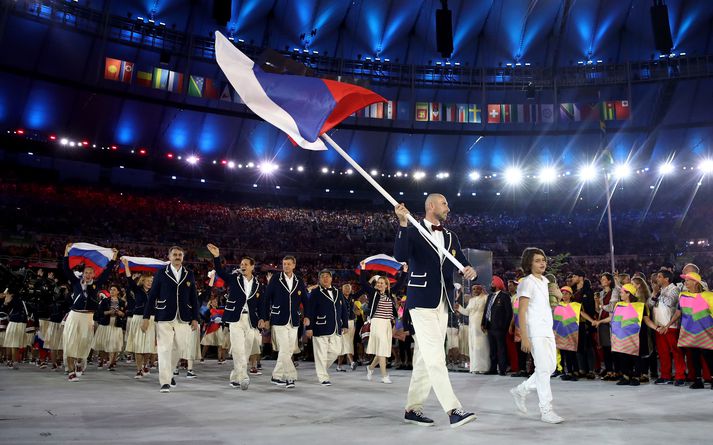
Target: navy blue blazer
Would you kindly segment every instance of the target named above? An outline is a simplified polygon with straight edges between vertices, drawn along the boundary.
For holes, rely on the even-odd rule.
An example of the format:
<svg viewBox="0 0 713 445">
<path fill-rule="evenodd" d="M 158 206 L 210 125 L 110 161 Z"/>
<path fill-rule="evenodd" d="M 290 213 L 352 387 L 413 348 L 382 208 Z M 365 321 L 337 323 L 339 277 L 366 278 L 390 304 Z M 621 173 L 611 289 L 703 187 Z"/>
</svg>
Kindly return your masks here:
<svg viewBox="0 0 713 445">
<path fill-rule="evenodd" d="M 341 335 L 342 328 L 348 328 L 349 314 L 348 302 L 341 292 L 336 287 L 331 287 L 333 298 L 329 296 L 328 289 L 319 286 L 311 292 L 305 308 L 305 316 L 310 319 L 310 325 L 306 327 L 306 330 L 312 330 L 314 336 L 325 336 L 334 334 Z"/>
<path fill-rule="evenodd" d="M 111 298 L 105 298 L 100 301 L 98 308 L 95 312 L 94 320 L 100 325 L 108 326 L 111 319 L 111 315 L 105 315 L 104 312 L 110 309 L 111 302 Z M 125 320 L 126 315 L 123 317 L 116 316 L 116 322 L 115 326 L 120 327 L 124 325 L 123 321 Z M 118 300 L 118 307 L 120 311 L 126 313 L 126 305 L 122 300 Z"/>
<path fill-rule="evenodd" d="M 12 299 L 9 303 L 4 303 L 4 309 L 8 315 L 8 321 L 18 323 L 27 323 L 29 314 L 28 313 L 29 309 L 26 304 L 23 300 L 19 295 L 15 294 Z"/>
<path fill-rule="evenodd" d="M 456 269 L 454 265 L 444 257 L 441 259 L 437 249 L 416 227 L 410 225 L 406 227 L 399 227 L 394 246 L 394 257 L 401 262 L 407 262 L 409 269 L 409 280 L 407 286 L 407 308 L 437 308 L 443 295 L 447 297 L 450 311 L 454 311 L 454 295 L 453 274 Z M 444 228 L 444 245 L 447 250 L 466 267 L 471 265 L 462 252 L 458 237 L 452 232 Z M 425 224 L 421 223 L 425 229 Z"/>
<path fill-rule="evenodd" d="M 134 315 L 139 315 L 143 317 L 148 299 L 148 293 L 144 290 L 143 286 L 139 286 L 132 278 L 128 278 L 128 287 L 132 294 L 134 298 L 133 306 L 131 314 Z"/>
<path fill-rule="evenodd" d="M 265 293 L 265 297 L 261 309 L 261 319 L 270 321 L 271 325 L 285 326 L 289 323 L 292 326 L 299 326 L 300 322 L 299 313 L 299 307 L 303 300 L 307 298 L 307 290 L 303 281 L 295 274 L 293 274 L 294 280 L 292 290 L 288 290 L 287 284 L 284 277 L 284 272 L 272 276 L 268 284 Z"/>
<path fill-rule="evenodd" d="M 172 321 L 177 317 L 179 321 L 189 323 L 194 320 L 200 322 L 198 297 L 196 288 L 196 284 L 193 272 L 189 271 L 183 265 L 180 280 L 176 282 L 170 264 L 155 273 L 153 283 L 148 295 L 148 300 L 144 310 L 143 318 L 148 319 L 151 315 L 155 315 L 155 321 Z"/>
<path fill-rule="evenodd" d="M 259 300 L 261 291 L 259 282 L 256 276 L 253 275 L 253 282 L 250 295 L 246 295 L 245 288 L 245 279 L 242 274 L 230 274 L 222 267 L 219 257 L 214 257 L 214 267 L 217 276 L 224 280 L 228 287 L 228 291 L 223 318 L 223 322 L 227 323 L 239 321 L 246 302 L 247 301 L 251 327 L 256 329 L 260 316 L 260 307 Z"/>
<path fill-rule="evenodd" d="M 72 303 L 71 310 L 80 311 L 94 311 L 97 309 L 99 302 L 98 292 L 107 281 L 114 267 L 115 261 L 111 260 L 107 265 L 103 272 L 91 284 L 86 286 L 86 293 L 82 288 L 81 279 L 76 276 L 69 266 L 69 258 L 65 256 L 62 263 L 65 275 L 72 285 L 72 291 L 71 295 Z"/>
</svg>

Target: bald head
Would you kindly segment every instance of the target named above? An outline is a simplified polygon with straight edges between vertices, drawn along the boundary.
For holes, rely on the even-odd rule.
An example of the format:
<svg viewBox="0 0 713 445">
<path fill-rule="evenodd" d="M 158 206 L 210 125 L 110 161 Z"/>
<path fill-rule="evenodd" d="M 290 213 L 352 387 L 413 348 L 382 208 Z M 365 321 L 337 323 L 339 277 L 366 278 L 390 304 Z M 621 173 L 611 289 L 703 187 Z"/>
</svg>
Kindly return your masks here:
<svg viewBox="0 0 713 445">
<path fill-rule="evenodd" d="M 446 198 L 442 194 L 432 193 L 427 196 L 425 203 L 426 219 L 435 219 L 441 222 L 445 221 L 450 210 Z"/>
</svg>

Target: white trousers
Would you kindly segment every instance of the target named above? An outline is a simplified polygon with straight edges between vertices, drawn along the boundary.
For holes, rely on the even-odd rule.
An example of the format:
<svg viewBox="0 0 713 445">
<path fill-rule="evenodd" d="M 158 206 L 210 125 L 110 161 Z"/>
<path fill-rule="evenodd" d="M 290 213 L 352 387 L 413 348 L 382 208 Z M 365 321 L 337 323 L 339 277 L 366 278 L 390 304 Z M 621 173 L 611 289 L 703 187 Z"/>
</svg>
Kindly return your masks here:
<svg viewBox="0 0 713 445">
<path fill-rule="evenodd" d="M 288 324 L 283 326 L 273 326 L 272 333 L 276 338 L 275 339 L 279 349 L 278 355 L 275 367 L 272 374 L 272 378 L 283 380 L 297 380 L 297 371 L 292 361 L 292 357 L 297 338 L 297 328 Z"/>
<path fill-rule="evenodd" d="M 553 398 L 550 384 L 551 374 L 556 370 L 556 357 L 557 353 L 555 339 L 552 337 L 531 337 L 532 353 L 535 367 L 535 371 L 530 378 L 518 386 L 517 389 L 521 394 L 526 395 L 534 389 L 536 389 L 538 395 L 540 411 L 544 413 L 551 410 L 551 405 Z"/>
<path fill-rule="evenodd" d="M 317 377 L 320 382 L 329 381 L 328 369 L 335 361 L 342 352 L 342 337 L 336 334 L 321 336 L 316 336 L 312 337 L 315 365 Z"/>
<path fill-rule="evenodd" d="M 444 348 L 448 318 L 448 310 L 445 302 L 442 300 L 436 309 L 418 308 L 410 309 L 410 314 L 415 332 L 414 341 L 413 371 L 408 392 L 406 407 L 407 411 L 415 410 L 420 411 L 432 388 L 445 412 L 462 407 L 454 393 L 449 379 Z"/>
<path fill-rule="evenodd" d="M 247 368 L 249 356 L 252 349 L 252 345 L 254 341 L 254 331 L 250 325 L 249 313 L 242 314 L 238 322 L 229 322 L 230 341 L 231 347 L 230 351 L 233 361 L 233 369 L 230 375 L 230 382 L 239 382 L 245 379 L 249 379 Z"/>
<path fill-rule="evenodd" d="M 188 357 L 187 350 L 191 337 L 191 328 L 190 324 L 176 320 L 170 321 L 162 321 L 156 322 L 157 348 L 159 367 L 159 381 L 161 385 L 170 384 L 173 375 L 173 371 L 178 361 L 182 357 Z"/>
</svg>

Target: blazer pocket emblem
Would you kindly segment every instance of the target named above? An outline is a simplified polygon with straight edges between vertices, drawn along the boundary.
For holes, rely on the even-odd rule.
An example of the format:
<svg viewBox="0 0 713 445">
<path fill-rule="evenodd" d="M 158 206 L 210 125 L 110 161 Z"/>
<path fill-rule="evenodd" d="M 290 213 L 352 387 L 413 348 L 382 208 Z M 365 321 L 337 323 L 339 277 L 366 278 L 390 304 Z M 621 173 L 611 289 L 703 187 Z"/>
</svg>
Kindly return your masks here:
<svg viewBox="0 0 713 445">
<path fill-rule="evenodd" d="M 189 281 L 186 282 L 187 287 L 190 287 L 191 286 L 191 282 Z"/>
<path fill-rule="evenodd" d="M 454 257 L 456 255 L 456 251 L 457 250 L 453 249 L 452 248 L 451 253 Z"/>
<path fill-rule="evenodd" d="M 299 297 L 301 294 L 301 290 L 297 290 L 299 291 L 297 293 Z"/>
</svg>

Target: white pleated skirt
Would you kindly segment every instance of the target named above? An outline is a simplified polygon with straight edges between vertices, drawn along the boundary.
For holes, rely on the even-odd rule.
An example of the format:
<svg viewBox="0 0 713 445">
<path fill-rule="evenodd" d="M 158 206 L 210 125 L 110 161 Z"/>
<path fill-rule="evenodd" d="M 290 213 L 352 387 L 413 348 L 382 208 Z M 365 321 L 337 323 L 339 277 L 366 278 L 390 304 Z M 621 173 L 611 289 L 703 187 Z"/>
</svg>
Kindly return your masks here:
<svg viewBox="0 0 713 445">
<path fill-rule="evenodd" d="M 65 322 L 63 333 L 64 352 L 66 357 L 80 358 L 83 359 L 87 357 L 92 347 L 94 335 L 93 326 L 93 313 L 83 313 L 74 311 L 70 311 Z"/>
<path fill-rule="evenodd" d="M 222 328 L 219 329 L 210 333 L 204 335 L 203 338 L 200 342 L 201 345 L 206 346 L 217 346 L 222 347 L 224 341 Z"/>
<path fill-rule="evenodd" d="M 354 346 L 355 324 L 355 320 L 348 320 L 348 329 L 346 334 L 342 334 L 341 338 L 342 342 L 341 355 L 348 354 L 354 354 Z"/>
<path fill-rule="evenodd" d="M 392 347 L 392 331 L 391 320 L 380 318 L 372 318 L 371 321 L 370 334 L 366 352 L 368 354 L 386 357 L 391 357 Z"/>
<path fill-rule="evenodd" d="M 145 333 L 141 330 L 141 326 L 143 323 L 143 315 L 133 315 L 129 322 L 127 327 L 128 333 L 125 351 L 140 354 L 157 354 L 156 341 L 156 326 L 153 315 L 149 320 L 149 325 Z"/>
<path fill-rule="evenodd" d="M 9 322 L 7 328 L 5 332 L 5 337 L 3 343 L 3 347 L 8 348 L 22 348 L 26 346 L 26 332 L 25 334 L 26 323 Z"/>
<path fill-rule="evenodd" d="M 44 348 L 52 350 L 63 350 L 62 337 L 63 327 L 61 323 L 49 322 L 47 326 L 45 335 L 44 344 Z"/>
<path fill-rule="evenodd" d="M 107 352 L 110 353 L 121 352 L 123 348 L 123 330 L 119 327 L 113 326 L 114 318 L 113 316 L 110 324 L 105 326 L 101 325 L 98 326 L 95 334 L 93 348 L 97 351 Z"/>
</svg>

